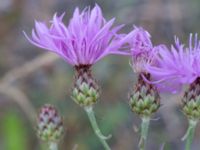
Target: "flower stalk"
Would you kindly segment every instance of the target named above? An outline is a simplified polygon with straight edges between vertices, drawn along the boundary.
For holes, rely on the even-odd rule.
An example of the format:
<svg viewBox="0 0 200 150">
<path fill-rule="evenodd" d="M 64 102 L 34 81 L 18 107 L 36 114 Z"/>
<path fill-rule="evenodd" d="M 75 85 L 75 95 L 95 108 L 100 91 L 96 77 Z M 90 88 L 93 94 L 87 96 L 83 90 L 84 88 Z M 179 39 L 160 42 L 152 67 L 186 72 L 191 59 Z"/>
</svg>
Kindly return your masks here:
<svg viewBox="0 0 200 150">
<path fill-rule="evenodd" d="M 149 126 L 150 121 L 150 117 L 142 117 L 141 130 L 141 135 L 139 143 L 139 146 L 140 150 L 145 150 L 145 147 L 147 139 Z"/>
<path fill-rule="evenodd" d="M 189 119 L 189 126 L 184 136 L 183 135 L 182 141 L 185 141 L 186 139 L 185 150 L 191 150 L 191 147 L 195 131 L 195 129 L 197 125 L 198 121 L 196 120 Z"/>
<path fill-rule="evenodd" d="M 49 150 L 58 150 L 58 144 L 55 142 L 50 142 L 49 145 Z"/>
<path fill-rule="evenodd" d="M 112 137 L 110 136 L 112 135 L 104 136 L 101 132 L 101 130 L 100 130 L 96 120 L 95 115 L 93 109 L 93 108 L 91 105 L 90 107 L 86 107 L 84 108 L 87 114 L 93 129 L 95 133 L 104 147 L 105 149 L 106 150 L 111 150 L 111 149 L 107 143 L 106 140 Z"/>
</svg>

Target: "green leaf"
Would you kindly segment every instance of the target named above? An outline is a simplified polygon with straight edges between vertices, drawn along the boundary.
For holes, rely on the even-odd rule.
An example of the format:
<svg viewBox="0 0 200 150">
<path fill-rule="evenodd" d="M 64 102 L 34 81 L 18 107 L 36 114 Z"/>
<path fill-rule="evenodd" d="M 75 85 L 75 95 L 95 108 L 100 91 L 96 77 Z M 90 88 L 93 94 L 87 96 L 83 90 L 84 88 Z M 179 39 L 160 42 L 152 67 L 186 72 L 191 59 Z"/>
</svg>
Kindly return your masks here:
<svg viewBox="0 0 200 150">
<path fill-rule="evenodd" d="M 6 150 L 27 150 L 27 136 L 26 129 L 25 125 L 23 121 L 20 117 L 19 115 L 14 112 L 8 112 L 4 117 L 1 122 L 2 126 L 2 129 L 5 147 Z"/>
</svg>

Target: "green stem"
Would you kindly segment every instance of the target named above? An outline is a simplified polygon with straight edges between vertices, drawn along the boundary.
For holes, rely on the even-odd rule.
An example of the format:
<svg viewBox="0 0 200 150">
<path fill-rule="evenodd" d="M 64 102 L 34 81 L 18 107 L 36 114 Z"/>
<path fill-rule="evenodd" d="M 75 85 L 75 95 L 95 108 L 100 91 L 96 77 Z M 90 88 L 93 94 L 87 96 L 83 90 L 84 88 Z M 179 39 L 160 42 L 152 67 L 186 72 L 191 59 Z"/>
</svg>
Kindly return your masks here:
<svg viewBox="0 0 200 150">
<path fill-rule="evenodd" d="M 148 117 L 144 117 L 142 118 L 141 129 L 141 137 L 139 143 L 139 149 L 141 150 L 145 150 L 146 141 L 147 139 L 148 131 L 150 120 L 150 118 Z"/>
<path fill-rule="evenodd" d="M 57 143 L 53 142 L 50 142 L 49 145 L 49 150 L 58 150 L 58 146 Z"/>
<path fill-rule="evenodd" d="M 185 149 L 186 150 L 191 150 L 191 147 L 195 131 L 196 126 L 198 122 L 197 120 L 191 120 L 190 118 L 189 122 L 189 126 L 187 130 L 185 135 L 183 136 L 182 141 L 186 140 Z"/>
<path fill-rule="evenodd" d="M 96 121 L 96 120 L 93 109 L 92 107 L 85 107 L 85 110 L 88 116 L 93 129 L 95 132 L 95 133 L 104 147 L 105 149 L 106 150 L 111 150 L 111 149 L 107 143 L 106 140 L 112 137 L 110 136 L 112 135 L 107 136 L 107 137 L 102 134 L 100 130 Z"/>
</svg>

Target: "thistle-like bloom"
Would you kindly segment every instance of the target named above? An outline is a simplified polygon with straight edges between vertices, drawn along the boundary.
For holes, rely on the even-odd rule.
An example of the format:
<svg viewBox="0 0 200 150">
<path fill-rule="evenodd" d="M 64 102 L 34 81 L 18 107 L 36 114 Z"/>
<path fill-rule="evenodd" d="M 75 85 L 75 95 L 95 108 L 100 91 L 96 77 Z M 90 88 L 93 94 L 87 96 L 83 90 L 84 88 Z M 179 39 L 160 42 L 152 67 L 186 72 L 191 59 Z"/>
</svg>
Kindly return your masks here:
<svg viewBox="0 0 200 150">
<path fill-rule="evenodd" d="M 81 13 L 77 7 L 75 10 L 73 16 L 69 22 L 68 26 L 65 25 L 62 20 L 63 20 L 64 14 L 60 16 L 54 15 L 53 19 L 50 21 L 51 25 L 49 28 L 45 23 L 41 22 L 35 22 L 35 29 L 32 30 L 32 38 L 30 38 L 25 34 L 28 40 L 33 44 L 39 47 L 50 51 L 56 53 L 62 57 L 67 62 L 74 66 L 85 65 L 92 65 L 105 56 L 111 54 L 119 54 L 123 55 L 127 54 L 127 52 L 119 50 L 121 48 L 122 50 L 124 45 L 127 39 L 130 34 L 126 36 L 121 34 L 116 33 L 124 26 L 122 25 L 114 27 L 113 28 L 114 18 L 108 21 L 104 19 L 101 9 L 98 5 L 96 5 L 91 11 L 89 7 L 86 7 Z"/>
<path fill-rule="evenodd" d="M 199 76 L 200 78 L 200 42 L 197 37 L 197 33 L 195 36 L 193 42 L 192 35 L 191 33 L 190 35 L 189 42 L 189 46 L 185 48 L 184 44 L 180 43 L 179 39 L 175 37 L 175 46 L 171 46 L 171 47 L 170 51 L 166 46 L 159 47 L 159 52 L 157 56 L 156 57 L 156 65 L 148 65 L 146 68 L 148 72 L 150 72 L 158 86 L 161 90 L 169 90 L 174 93 L 181 89 L 182 86 L 186 84 L 190 84 L 194 82 Z"/>
<path fill-rule="evenodd" d="M 154 47 L 152 43 L 150 37 L 151 39 L 150 33 L 149 35 L 148 31 L 147 31 L 140 27 L 135 27 L 135 29 L 133 31 L 133 35 L 129 43 L 131 48 L 132 66 L 134 72 L 139 73 L 146 72 L 145 66 L 148 64 L 150 64 L 154 63 L 154 57 L 157 51 L 157 47 Z"/>
<path fill-rule="evenodd" d="M 131 48 L 131 52 L 132 66 L 134 72 L 139 74 L 138 79 L 138 81 L 131 92 L 130 96 L 129 97 L 130 101 L 130 105 L 133 111 L 142 116 L 150 116 L 155 112 L 157 111 L 160 105 L 159 99 L 160 99 L 157 89 L 154 86 L 144 80 L 150 80 L 151 78 L 151 74 L 145 69 L 146 65 L 154 64 L 154 58 L 156 54 L 158 46 L 154 47 L 150 39 L 150 35 L 147 31 L 140 27 L 135 27 L 134 31 L 133 29 L 133 34 L 129 43 Z"/>
<path fill-rule="evenodd" d="M 182 101 L 181 109 L 188 119 L 189 125 L 188 129 L 182 139 L 183 140 L 187 140 L 186 142 L 185 149 L 191 149 L 192 141 L 196 126 L 200 118 L 200 58 L 200 42 L 198 39 L 197 34 L 195 34 L 193 42 L 192 34 L 190 34 L 189 43 L 188 47 L 181 43 L 178 38 L 175 38 L 175 46 L 171 46 L 170 50 L 166 47 L 160 48 L 156 60 L 156 66 L 148 66 L 147 69 L 151 74 L 154 78 L 156 84 L 160 90 L 167 91 L 174 93 L 181 90 L 183 85 L 189 84 L 189 88 L 185 92 Z"/>
<path fill-rule="evenodd" d="M 129 52 L 121 51 L 122 50 L 127 49 L 126 45 L 129 39 L 132 35 L 132 32 L 126 35 L 116 33 L 124 26 L 122 25 L 114 27 L 113 28 L 114 18 L 108 21 L 106 21 L 102 14 L 101 8 L 97 4 L 91 11 L 89 7 L 80 12 L 78 8 L 75 9 L 72 19 L 69 22 L 68 27 L 62 22 L 64 15 L 58 16 L 55 14 L 52 21 L 50 21 L 51 25 L 48 29 L 47 24 L 40 22 L 35 22 L 35 28 L 32 32 L 32 38 L 30 38 L 25 34 L 28 40 L 33 44 L 41 48 L 46 49 L 59 55 L 66 61 L 74 67 L 76 72 L 75 76 L 74 87 L 72 91 L 72 97 L 74 101 L 85 109 L 87 113 L 95 133 L 98 137 L 106 150 L 110 149 L 106 141 L 110 136 L 108 137 L 103 136 L 96 122 L 96 119 L 93 110 L 93 106 L 97 101 L 99 97 L 99 87 L 96 81 L 93 77 L 91 71 L 91 66 L 99 60 L 107 55 L 112 54 L 129 55 Z"/>
<path fill-rule="evenodd" d="M 156 87 L 155 87 L 144 79 L 149 80 L 151 79 L 151 74 L 145 69 L 146 65 L 150 65 L 154 64 L 154 58 L 158 47 L 154 47 L 150 39 L 150 35 L 147 31 L 142 28 L 139 28 L 135 27 L 134 31 L 133 29 L 133 34 L 129 42 L 129 47 L 130 45 L 131 49 L 132 67 L 134 72 L 138 74 L 138 80 L 136 84 L 134 85 L 132 90 L 129 95 L 129 103 L 132 110 L 132 111 L 140 116 L 142 120 L 141 127 L 141 136 L 139 144 L 140 149 L 145 149 L 145 145 L 147 138 L 149 124 L 151 116 L 159 109 L 160 105 L 160 97 Z"/>
</svg>

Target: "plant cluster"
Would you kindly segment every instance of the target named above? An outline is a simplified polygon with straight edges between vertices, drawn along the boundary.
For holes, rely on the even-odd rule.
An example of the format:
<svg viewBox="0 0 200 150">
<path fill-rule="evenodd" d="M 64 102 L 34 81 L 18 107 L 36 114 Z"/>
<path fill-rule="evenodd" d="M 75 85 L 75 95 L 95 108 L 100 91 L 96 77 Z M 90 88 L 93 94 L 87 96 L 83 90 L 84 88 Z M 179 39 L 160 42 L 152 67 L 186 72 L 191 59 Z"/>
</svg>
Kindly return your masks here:
<svg viewBox="0 0 200 150">
<path fill-rule="evenodd" d="M 99 85 L 92 73 L 92 68 L 95 63 L 104 57 L 111 54 L 129 57 L 133 71 L 138 77 L 137 81 L 130 92 L 128 97 L 131 110 L 141 118 L 141 137 L 138 145 L 140 150 L 144 150 L 147 139 L 149 125 L 152 115 L 158 111 L 160 107 L 160 92 L 167 92 L 176 93 L 182 91 L 184 85 L 190 85 L 182 98 L 182 102 L 181 109 L 187 118 L 189 123 L 188 129 L 182 140 L 186 140 L 185 149 L 190 150 L 195 129 L 200 117 L 200 42 L 195 33 L 195 36 L 190 35 L 188 47 L 181 43 L 177 37 L 175 37 L 175 44 L 168 48 L 165 44 L 156 45 L 152 45 L 150 33 L 141 27 L 133 27 L 133 30 L 128 33 L 118 33 L 124 25 L 114 26 L 114 18 L 108 21 L 103 16 L 101 8 L 96 4 L 94 8 L 87 7 L 81 12 L 77 7 L 67 26 L 63 22 L 64 13 L 60 16 L 55 14 L 49 26 L 42 22 L 35 21 L 35 29 L 33 29 L 31 37 L 24 33 L 28 40 L 34 45 L 43 49 L 56 53 L 75 69 L 74 85 L 71 96 L 75 103 L 81 106 L 87 114 L 90 122 L 95 133 L 106 150 L 111 150 L 107 142 L 111 135 L 105 136 L 102 133 L 97 123 L 94 112 L 94 105 L 98 100 L 101 94 Z M 54 106 L 46 105 L 41 108 L 38 119 L 37 132 L 39 137 L 43 140 L 48 141 L 50 150 L 57 150 L 59 140 L 64 132 L 62 120 Z"/>
</svg>

